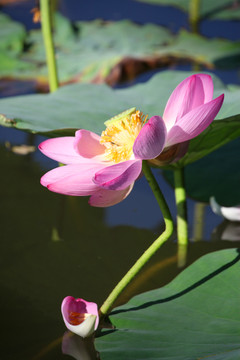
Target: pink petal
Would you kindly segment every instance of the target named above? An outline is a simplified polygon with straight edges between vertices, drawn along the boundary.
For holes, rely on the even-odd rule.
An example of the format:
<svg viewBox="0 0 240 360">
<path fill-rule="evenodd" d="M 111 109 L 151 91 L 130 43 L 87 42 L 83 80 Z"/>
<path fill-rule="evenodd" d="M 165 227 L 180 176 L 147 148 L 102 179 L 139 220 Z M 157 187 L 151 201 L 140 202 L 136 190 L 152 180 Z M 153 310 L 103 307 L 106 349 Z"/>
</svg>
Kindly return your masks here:
<svg viewBox="0 0 240 360">
<path fill-rule="evenodd" d="M 163 119 L 166 124 L 168 130 L 174 125 L 177 120 L 193 109 L 199 106 L 212 100 L 213 92 L 213 84 L 212 79 L 210 75 L 202 74 L 196 74 L 198 75 L 193 75 L 187 78 L 178 85 L 172 93 L 168 101 L 164 111 Z"/>
<path fill-rule="evenodd" d="M 85 130 L 78 130 L 75 134 L 75 138 L 74 147 L 76 152 L 83 157 L 89 159 L 93 158 L 97 156 L 103 156 L 104 152 L 105 152 L 106 148 L 104 145 L 100 144 L 100 139 L 102 138 L 98 135 L 92 132 Z"/>
<path fill-rule="evenodd" d="M 59 137 L 57 138 L 49 139 L 39 144 L 39 150 L 45 155 L 52 159 L 65 164 L 79 163 L 81 161 L 80 157 L 76 151 L 75 152 L 74 146 L 75 138 L 73 137 Z"/>
<path fill-rule="evenodd" d="M 119 203 L 125 199 L 129 194 L 131 191 L 133 187 L 134 183 L 133 183 L 125 189 L 121 190 L 110 190 L 100 189 L 97 191 L 90 197 L 89 202 L 90 205 L 96 207 L 107 207 L 112 206 Z"/>
<path fill-rule="evenodd" d="M 97 329 L 99 321 L 98 309 L 97 304 L 90 302 L 84 301 L 86 300 L 80 298 L 76 299 L 71 296 L 66 296 L 63 301 L 61 307 L 62 316 L 66 326 L 69 330 L 83 337 L 91 335 L 92 332 Z M 82 314 L 89 314 L 93 317 L 87 317 L 84 321 L 80 323 L 75 325 L 71 324 L 71 313 Z"/>
<path fill-rule="evenodd" d="M 140 132 L 135 141 L 133 147 L 133 152 L 136 158 L 141 159 L 152 159 L 156 157 L 161 153 L 163 149 L 165 144 L 167 131 L 165 124 L 160 116 L 153 116 L 143 127 Z"/>
<path fill-rule="evenodd" d="M 70 311 L 74 312 L 83 313 L 87 313 L 98 316 L 98 308 L 96 303 L 86 301 L 86 300 L 79 298 L 75 298 L 71 296 L 68 296 L 63 299 L 61 309 L 62 309 L 62 313 L 65 319 L 69 322 L 69 315 Z"/>
<path fill-rule="evenodd" d="M 221 107 L 224 99 L 224 95 L 222 94 L 217 98 L 213 100 L 194 109 L 178 120 L 177 124 L 172 127 L 168 134 L 166 146 L 168 146 L 183 142 L 191 139 L 195 137 L 205 130 L 210 124 L 214 119 Z"/>
<path fill-rule="evenodd" d="M 240 221 L 240 206 L 235 206 L 237 207 L 221 207 L 222 215 L 227 219 L 231 221 Z"/>
<path fill-rule="evenodd" d="M 41 179 L 41 184 L 46 187 L 51 191 L 67 195 L 78 196 L 85 196 L 93 194 L 99 187 L 93 183 L 92 179 L 97 171 L 105 167 L 103 164 L 91 164 L 83 164 L 75 164 L 63 166 L 54 169 L 45 174 Z"/>
<path fill-rule="evenodd" d="M 214 197 L 211 197 L 210 200 L 210 205 L 214 213 L 220 216 L 222 216 L 226 218 L 227 220 L 232 221 L 240 221 L 240 206 L 231 207 L 227 207 L 221 206 L 219 205 Z"/>
<path fill-rule="evenodd" d="M 142 164 L 142 160 L 129 160 L 112 165 L 108 167 L 104 168 L 96 173 L 93 181 L 99 186 L 104 189 L 113 190 L 122 190 L 126 188 L 134 182 L 141 173 Z"/>
</svg>

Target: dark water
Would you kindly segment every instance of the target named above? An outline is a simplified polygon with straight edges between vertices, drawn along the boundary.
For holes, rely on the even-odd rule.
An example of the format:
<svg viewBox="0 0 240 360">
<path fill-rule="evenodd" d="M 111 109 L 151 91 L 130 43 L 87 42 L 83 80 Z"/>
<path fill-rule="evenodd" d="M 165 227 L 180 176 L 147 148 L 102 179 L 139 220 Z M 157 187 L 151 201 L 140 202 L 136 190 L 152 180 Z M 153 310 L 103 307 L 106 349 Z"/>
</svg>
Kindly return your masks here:
<svg viewBox="0 0 240 360">
<path fill-rule="evenodd" d="M 2 342 L 1 359 L 56 359 L 67 358 L 61 352 L 61 339 L 65 331 L 60 312 L 61 300 L 68 295 L 84 298 L 101 304 L 118 281 L 141 254 L 163 230 L 163 220 L 155 199 L 144 178 L 137 181 L 130 196 L 120 204 L 106 209 L 90 208 L 86 198 L 67 197 L 49 192 L 39 184 L 40 177 L 48 170 L 56 166 L 55 162 L 48 159 L 37 151 L 27 155 L 20 155 L 12 152 L 12 146 L 24 144 L 36 147 L 45 138 L 10 129 L 1 128 L 0 136 L 1 176 L 1 280 L 1 301 L 2 317 L 1 336 Z M 141 23 L 152 22 L 168 26 L 175 32 L 181 27 L 187 27 L 187 18 L 183 12 L 166 7 L 161 11 L 157 7 L 126 0 L 121 2 L 97 1 L 80 2 L 67 0 L 60 3 L 62 13 L 73 20 L 100 18 L 116 20 L 128 18 Z M 188 199 L 190 243 L 186 261 L 186 266 L 208 252 L 239 245 L 234 240 L 239 239 L 239 226 L 225 221 L 213 213 L 208 205 Z M 176 241 L 174 236 L 161 249 L 127 289 L 119 300 L 119 304 L 137 293 L 162 286 L 172 280 L 179 272 Z M 27 1 L 17 6 L 6 6 L 1 9 L 16 19 L 24 22 L 29 29 L 32 25 L 28 11 L 34 2 Z M 166 197 L 174 218 L 176 215 L 174 194 L 171 188 L 162 177 L 159 170 L 155 170 L 155 174 Z M 3 88 L 2 96 L 32 92 L 31 86 L 23 87 L 23 83 L 11 84 Z M 217 22 L 203 22 L 201 31 L 210 36 L 209 32 L 221 37 L 223 27 Z M 227 83 L 240 83 L 235 70 L 217 73 Z M 225 26 L 224 37 L 236 38 L 236 22 L 228 23 Z M 138 77 L 136 82 L 146 81 L 155 72 L 149 72 Z"/>
</svg>

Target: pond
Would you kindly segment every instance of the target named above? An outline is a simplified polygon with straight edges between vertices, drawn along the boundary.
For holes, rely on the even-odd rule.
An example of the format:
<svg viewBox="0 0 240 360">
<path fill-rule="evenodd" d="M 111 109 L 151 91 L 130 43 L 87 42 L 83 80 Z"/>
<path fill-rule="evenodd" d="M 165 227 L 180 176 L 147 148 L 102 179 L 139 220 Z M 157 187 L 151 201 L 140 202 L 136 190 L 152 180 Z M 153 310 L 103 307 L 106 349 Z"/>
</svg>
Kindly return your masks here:
<svg viewBox="0 0 240 360">
<path fill-rule="evenodd" d="M 122 202 L 110 208 L 96 208 L 89 206 L 87 197 L 72 197 L 52 193 L 40 185 L 40 177 L 49 170 L 57 166 L 56 162 L 46 157 L 38 151 L 37 146 L 47 137 L 1 126 L 0 139 L 0 147 L 2 168 L 1 185 L 1 280 L 2 296 L 1 300 L 2 316 L 2 358 L 7 359 L 60 359 L 68 357 L 62 353 L 62 337 L 66 330 L 60 311 L 61 303 L 65 296 L 70 295 L 94 301 L 100 306 L 114 287 L 138 258 L 164 230 L 163 216 L 144 176 L 135 183 L 132 193 Z M 239 223 L 232 223 L 213 213 L 208 203 L 187 198 L 190 244 L 184 259 L 179 258 L 176 231 L 172 236 L 151 259 L 144 268 L 128 286 L 118 300 L 116 305 L 124 304 L 133 296 L 153 289 L 157 289 L 171 282 L 177 275 L 203 255 L 219 250 L 240 247 L 240 234 Z M 177 33 L 182 27 L 188 29 L 187 15 L 179 9 L 168 6 L 163 7 L 127 0 L 116 2 L 91 0 L 86 3 L 61 0 L 59 5 L 61 13 L 72 21 L 100 19 L 117 21 L 128 18 L 141 24 L 152 23 L 168 27 L 173 33 Z M 239 41 L 240 22 L 230 21 L 219 21 L 204 20 L 201 25 L 201 33 L 210 38 L 216 36 Z M 24 23 L 28 29 L 39 27 L 31 22 L 30 10 L 33 6 L 33 1 L 23 1 L 18 3 L 2 6 L 2 11 L 17 21 Z M 0 81 L 2 98 L 33 93 L 37 90 L 31 81 Z M 160 169 L 155 168 L 154 174 L 167 200 L 173 219 L 177 218 L 174 191 Z M 114 84 L 114 89 L 123 89 L 139 83 L 145 83 L 157 73 L 166 70 L 157 68 L 139 74 L 133 79 L 128 79 L 124 82 Z M 240 84 L 239 66 L 228 69 L 216 69 L 212 71 L 225 83 Z M 191 70 L 192 63 L 179 63 L 171 66 L 176 70 Z M 75 355 L 77 359 L 95 359 L 95 352 L 92 358 L 89 354 Z M 203 65 L 199 71 L 207 71 Z"/>
</svg>

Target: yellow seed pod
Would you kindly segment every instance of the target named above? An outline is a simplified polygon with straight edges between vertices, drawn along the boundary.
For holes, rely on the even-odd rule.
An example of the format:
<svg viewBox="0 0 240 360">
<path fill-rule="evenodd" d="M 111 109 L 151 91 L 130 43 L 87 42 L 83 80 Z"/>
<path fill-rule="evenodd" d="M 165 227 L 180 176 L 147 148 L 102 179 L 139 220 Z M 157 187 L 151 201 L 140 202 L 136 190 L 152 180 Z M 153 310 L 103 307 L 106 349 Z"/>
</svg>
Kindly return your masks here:
<svg viewBox="0 0 240 360">
<path fill-rule="evenodd" d="M 104 124 L 107 128 L 110 125 L 114 124 L 115 126 L 118 121 L 126 119 L 127 117 L 132 115 L 136 110 L 136 108 L 134 107 L 132 108 L 131 108 L 111 118 L 104 122 Z"/>
</svg>

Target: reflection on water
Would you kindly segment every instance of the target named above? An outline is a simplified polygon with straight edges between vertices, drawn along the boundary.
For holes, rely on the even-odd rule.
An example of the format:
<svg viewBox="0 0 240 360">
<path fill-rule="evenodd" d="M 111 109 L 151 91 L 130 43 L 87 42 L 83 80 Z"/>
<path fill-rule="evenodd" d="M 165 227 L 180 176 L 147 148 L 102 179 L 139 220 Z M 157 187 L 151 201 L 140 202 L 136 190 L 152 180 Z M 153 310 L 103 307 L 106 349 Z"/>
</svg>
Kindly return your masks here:
<svg viewBox="0 0 240 360">
<path fill-rule="evenodd" d="M 205 203 L 197 202 L 196 203 L 194 209 L 193 231 L 193 241 L 200 241 L 204 236 L 204 226 L 203 226 L 205 218 L 205 209 L 206 205 Z"/>
<path fill-rule="evenodd" d="M 213 230 L 212 235 L 212 239 L 215 240 L 219 239 L 221 240 L 230 241 L 234 241 L 239 242 L 240 240 L 240 222 L 232 222 L 225 220 L 217 227 Z"/>
<path fill-rule="evenodd" d="M 180 269 L 186 266 L 187 262 L 188 245 L 183 245 L 179 244 L 178 247 L 177 260 L 178 268 L 180 268 Z"/>
<path fill-rule="evenodd" d="M 77 360 L 96 360 L 100 359 L 99 353 L 96 350 L 94 346 L 94 338 L 92 337 L 87 338 L 83 339 L 76 335 L 69 332 L 66 332 L 63 337 L 62 342 L 62 353 L 68 355 Z"/>
</svg>

